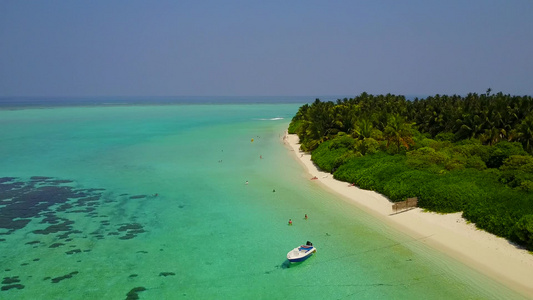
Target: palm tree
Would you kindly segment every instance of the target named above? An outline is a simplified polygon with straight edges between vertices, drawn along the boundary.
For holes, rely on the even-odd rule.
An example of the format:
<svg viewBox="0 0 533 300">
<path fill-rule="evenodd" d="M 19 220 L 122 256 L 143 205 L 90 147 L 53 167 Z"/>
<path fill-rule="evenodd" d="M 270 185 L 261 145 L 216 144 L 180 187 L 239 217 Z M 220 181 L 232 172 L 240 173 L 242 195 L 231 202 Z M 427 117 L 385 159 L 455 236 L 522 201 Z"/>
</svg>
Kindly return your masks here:
<svg viewBox="0 0 533 300">
<path fill-rule="evenodd" d="M 335 120 L 334 122 L 335 126 L 339 131 L 347 133 L 354 130 L 354 126 L 357 117 L 358 107 L 354 105 L 350 105 L 346 99 L 342 102 L 338 101 L 334 108 L 333 108 Z"/>
<path fill-rule="evenodd" d="M 494 145 L 500 141 L 507 135 L 505 129 L 502 128 L 492 127 L 489 129 L 485 129 L 484 133 L 480 134 L 480 139 L 482 143 L 486 143 L 491 146 Z"/>
<path fill-rule="evenodd" d="M 457 120 L 456 123 L 458 129 L 456 132 L 457 137 L 460 139 L 468 139 L 477 137 L 484 132 L 483 128 L 485 120 L 478 115 L 464 114 L 462 118 Z"/>
<path fill-rule="evenodd" d="M 524 149 L 530 153 L 533 153 L 533 116 L 531 115 L 522 121 L 522 122 L 518 127 L 517 129 L 516 140 L 522 143 Z"/>
<path fill-rule="evenodd" d="M 408 150 L 410 146 L 414 145 L 414 141 L 412 137 L 411 127 L 412 125 L 405 122 L 405 120 L 399 115 L 391 115 L 388 120 L 387 125 L 384 131 L 384 135 L 387 142 L 387 149 L 391 145 L 396 145 L 396 151 L 399 152 L 402 145 Z"/>
<path fill-rule="evenodd" d="M 316 99 L 306 112 L 305 118 L 307 123 L 302 124 L 303 129 L 299 132 L 305 136 L 303 146 L 306 146 L 306 151 L 314 150 L 319 144 L 328 139 L 330 135 L 336 134 L 338 130 L 335 126 L 334 103 L 330 101 L 326 102 L 322 102 L 318 99 Z"/>
<path fill-rule="evenodd" d="M 374 130 L 374 128 L 371 121 L 367 119 L 360 119 L 354 124 L 353 129 L 352 135 L 353 137 L 361 140 L 365 138 L 370 138 L 373 130 Z"/>
</svg>

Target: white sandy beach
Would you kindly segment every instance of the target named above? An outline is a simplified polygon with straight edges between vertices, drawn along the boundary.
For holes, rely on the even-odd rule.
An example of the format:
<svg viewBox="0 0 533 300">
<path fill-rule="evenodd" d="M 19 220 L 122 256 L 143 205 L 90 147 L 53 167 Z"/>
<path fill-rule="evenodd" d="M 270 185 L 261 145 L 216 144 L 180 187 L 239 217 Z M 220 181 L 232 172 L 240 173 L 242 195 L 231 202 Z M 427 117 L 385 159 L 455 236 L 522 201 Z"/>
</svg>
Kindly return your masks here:
<svg viewBox="0 0 533 300">
<path fill-rule="evenodd" d="M 504 239 L 478 229 L 472 224 L 468 223 L 461 217 L 461 213 L 441 214 L 426 212 L 419 208 L 393 214 L 391 202 L 384 196 L 372 191 L 363 190 L 340 181 L 334 179 L 330 173 L 320 171 L 311 160 L 311 155 L 299 150 L 298 136 L 286 134 L 283 140 L 294 153 L 295 157 L 304 165 L 311 178 L 315 175 L 318 179 L 316 182 L 348 199 L 366 211 L 403 232 L 452 257 L 528 297 L 533 298 L 533 255 L 527 251 L 516 247 Z"/>
</svg>

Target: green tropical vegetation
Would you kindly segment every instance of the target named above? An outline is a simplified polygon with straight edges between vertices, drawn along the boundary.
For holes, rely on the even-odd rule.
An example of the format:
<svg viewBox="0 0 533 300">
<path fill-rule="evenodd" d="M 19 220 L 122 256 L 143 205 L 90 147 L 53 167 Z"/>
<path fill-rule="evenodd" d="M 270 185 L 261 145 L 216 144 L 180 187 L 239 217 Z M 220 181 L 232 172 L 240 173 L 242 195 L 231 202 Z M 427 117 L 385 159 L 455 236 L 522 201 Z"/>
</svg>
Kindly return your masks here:
<svg viewBox="0 0 533 300">
<path fill-rule="evenodd" d="M 374 95 L 363 93 L 356 97 L 324 102 L 317 99 L 312 103 L 301 106 L 289 125 L 289 133 L 298 135 L 303 151 L 311 152 L 313 162 L 323 170 L 331 172 L 336 179 L 352 183 L 362 188 L 376 191 L 386 196 L 393 202 L 402 201 L 409 197 L 418 197 L 418 206 L 428 210 L 443 213 L 461 212 L 464 218 L 482 229 L 533 250 L 533 100 L 531 96 L 513 96 L 500 93 L 490 95 L 490 89 L 484 94 L 471 93 L 465 96 L 434 95 L 426 98 L 409 100 L 399 95 Z"/>
</svg>

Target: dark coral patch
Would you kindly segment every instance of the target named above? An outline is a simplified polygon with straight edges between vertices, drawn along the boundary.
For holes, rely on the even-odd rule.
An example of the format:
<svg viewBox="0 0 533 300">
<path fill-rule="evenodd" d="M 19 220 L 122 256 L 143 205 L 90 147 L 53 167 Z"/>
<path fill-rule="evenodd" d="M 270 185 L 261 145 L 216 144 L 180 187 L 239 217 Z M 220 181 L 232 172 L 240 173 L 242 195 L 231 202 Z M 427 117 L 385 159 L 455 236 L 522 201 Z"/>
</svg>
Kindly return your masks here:
<svg viewBox="0 0 533 300">
<path fill-rule="evenodd" d="M 137 236 L 133 234 L 129 234 L 129 233 L 123 236 L 119 237 L 119 239 L 124 240 L 132 239 L 136 237 Z"/>
<path fill-rule="evenodd" d="M 132 278 L 139 276 L 138 275 L 138 274 L 132 274 L 127 277 Z"/>
<path fill-rule="evenodd" d="M 28 181 L 24 182 L 17 178 L 11 177 L 6 177 L 0 178 L 0 228 L 7 229 L 9 234 L 19 229 L 24 228 L 32 219 L 42 217 L 41 224 L 48 224 L 52 225 L 44 229 L 33 231 L 37 234 L 48 234 L 71 230 L 70 229 L 73 222 L 62 218 L 58 218 L 52 208 L 54 205 L 56 211 L 68 211 L 75 205 L 85 212 L 92 212 L 94 208 L 91 206 L 97 206 L 102 196 L 102 189 L 79 189 L 69 186 L 73 181 L 57 179 L 43 176 L 34 176 Z"/>
<path fill-rule="evenodd" d="M 71 278 L 75 275 L 79 273 L 78 271 L 75 271 L 68 274 L 58 277 L 52 278 L 51 281 L 53 283 L 57 283 L 63 280 Z"/>
<path fill-rule="evenodd" d="M 17 178 L 13 177 L 3 177 L 1 178 L 0 179 L 0 184 L 11 182 L 15 180 Z"/>
<path fill-rule="evenodd" d="M 30 223 L 39 227 L 33 229 L 32 234 L 52 236 L 53 243 L 44 243 L 38 240 L 27 242 L 26 245 L 33 245 L 33 248 L 42 247 L 54 248 L 67 247 L 67 242 L 79 239 L 103 239 L 108 236 L 116 235 L 120 239 L 125 240 L 135 238 L 139 234 L 147 232 L 140 223 L 125 223 L 117 225 L 112 223 L 109 216 L 98 214 L 98 206 L 117 202 L 117 197 L 109 193 L 104 194 L 105 189 L 82 189 L 74 187 L 73 181 L 41 176 L 35 176 L 28 180 L 11 177 L 0 178 L 0 229 L 5 229 L 0 234 L 0 242 L 7 240 L 1 235 L 9 235 L 15 231 L 23 228 Z M 98 218 L 95 222 L 100 225 L 98 230 L 88 233 L 77 230 L 75 219 L 67 216 L 74 213 L 83 213 L 85 218 Z M 139 195 L 123 194 L 120 200 L 149 198 L 147 195 Z M 71 249 L 64 249 L 66 255 L 74 255 L 82 252 L 76 245 Z M 54 283 L 69 277 L 63 277 L 53 278 Z"/>
<path fill-rule="evenodd" d="M 45 217 L 41 220 L 40 224 L 58 224 L 61 219 L 56 216 L 53 212 L 47 212 L 45 213 L 40 213 Z"/>
<path fill-rule="evenodd" d="M 70 237 L 71 234 L 79 234 L 83 233 L 82 231 L 78 230 L 70 230 L 72 231 L 68 231 L 62 234 L 57 236 L 57 238 L 62 239 L 64 239 L 66 241 L 71 241 L 72 239 Z"/>
<path fill-rule="evenodd" d="M 19 276 L 14 276 L 12 277 L 4 277 L 2 283 L 3 284 L 11 284 L 20 282 Z"/>
<path fill-rule="evenodd" d="M 73 205 L 69 203 L 65 203 L 61 205 L 55 210 L 59 212 L 63 212 L 67 210 L 72 208 L 73 206 Z"/>
<path fill-rule="evenodd" d="M 19 276 L 14 276 L 12 277 L 4 277 L 1 283 L 4 285 L 1 289 L 3 291 L 9 290 L 15 288 L 19 289 L 23 289 L 24 287 L 24 285 L 20 284 L 20 281 Z"/>
<path fill-rule="evenodd" d="M 89 213 L 94 211 L 95 209 L 96 208 L 88 207 L 87 208 L 75 210 L 69 211 L 72 213 Z"/>
<path fill-rule="evenodd" d="M 139 298 L 139 297 L 138 293 L 146 290 L 146 288 L 142 287 L 136 287 L 132 289 L 127 293 L 127 297 L 126 300 L 138 300 Z"/>
<path fill-rule="evenodd" d="M 14 219 L 9 220 L 6 218 L 0 218 L 0 228 L 10 229 L 9 230 L 10 233 L 18 229 L 24 228 L 30 221 L 29 219 L 24 219 L 12 220 Z"/>
<path fill-rule="evenodd" d="M 177 275 L 173 272 L 162 272 L 158 275 L 161 276 L 165 277 L 169 276 L 172 276 Z"/>
<path fill-rule="evenodd" d="M 19 289 L 24 289 L 25 286 L 21 284 L 13 284 L 11 285 L 6 285 L 1 287 L 2 292 L 3 291 L 6 291 L 14 288 Z"/>
<path fill-rule="evenodd" d="M 65 252 L 67 255 L 71 255 L 76 253 L 80 253 L 83 252 L 79 249 L 75 249 Z"/>
<path fill-rule="evenodd" d="M 121 225 L 117 230 L 120 232 L 125 232 L 127 233 L 123 236 L 119 237 L 119 239 L 125 240 L 134 238 L 138 234 L 146 232 L 141 224 L 135 223 L 130 223 L 128 224 L 121 224 Z"/>
<path fill-rule="evenodd" d="M 68 187 L 54 186 L 31 186 L 31 181 L 28 185 L 18 189 L 12 186 L 6 186 L 6 184 L 0 184 L 0 194 L 3 196 L 0 200 L 0 204 L 5 206 L 0 211 L 0 228 L 15 230 L 23 228 L 30 222 L 29 218 L 37 217 L 39 213 L 47 209 L 52 205 L 66 202 L 71 193 Z"/>
<path fill-rule="evenodd" d="M 70 231 L 72 228 L 72 224 L 74 224 L 74 222 L 70 220 L 65 220 L 65 221 L 59 224 L 57 224 L 51 225 L 46 228 L 42 230 L 34 230 L 33 233 L 47 235 L 51 233 L 55 233 L 63 231 Z"/>
</svg>

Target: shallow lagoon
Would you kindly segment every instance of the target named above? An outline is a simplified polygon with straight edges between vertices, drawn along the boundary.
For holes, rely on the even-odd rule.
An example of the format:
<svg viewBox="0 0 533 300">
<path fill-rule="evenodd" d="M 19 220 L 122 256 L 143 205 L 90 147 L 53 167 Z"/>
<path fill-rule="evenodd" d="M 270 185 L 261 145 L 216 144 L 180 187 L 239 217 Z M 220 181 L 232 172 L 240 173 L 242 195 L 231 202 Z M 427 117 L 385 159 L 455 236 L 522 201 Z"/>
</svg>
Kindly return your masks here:
<svg viewBox="0 0 533 300">
<path fill-rule="evenodd" d="M 0 264 L 3 276 L 1 299 L 134 299 L 135 295 L 145 299 L 213 299 L 221 297 L 236 299 L 283 299 L 289 297 L 307 297 L 313 299 L 521 299 L 516 293 L 424 245 L 424 238 L 415 240 L 379 222 L 353 205 L 318 187 L 309 177 L 282 141 L 283 134 L 300 104 L 242 104 L 177 105 L 127 105 L 113 106 L 33 108 L 0 111 L 0 176 L 3 180 L 0 201 Z M 308 240 L 314 243 L 319 251 L 304 263 L 290 266 L 285 258 L 287 251 Z M 289 218 L 293 220 L 293 226 L 286 225 Z"/>
</svg>

